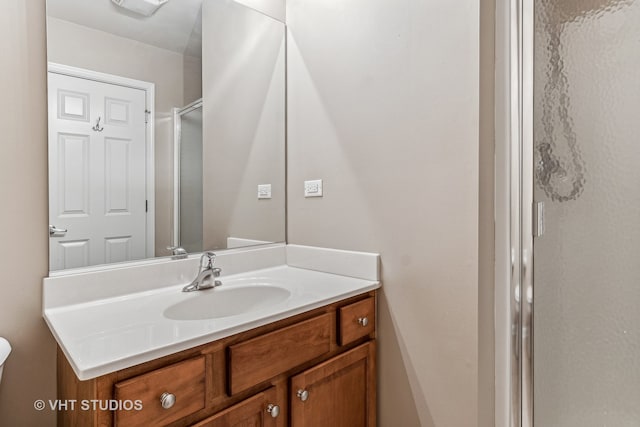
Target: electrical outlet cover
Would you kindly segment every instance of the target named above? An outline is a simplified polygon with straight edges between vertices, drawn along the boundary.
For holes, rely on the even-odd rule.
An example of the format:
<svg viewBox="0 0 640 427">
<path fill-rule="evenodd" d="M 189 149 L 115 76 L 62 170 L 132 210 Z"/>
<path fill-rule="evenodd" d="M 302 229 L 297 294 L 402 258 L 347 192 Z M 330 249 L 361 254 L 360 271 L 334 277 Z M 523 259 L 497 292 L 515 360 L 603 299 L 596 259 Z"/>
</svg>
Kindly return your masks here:
<svg viewBox="0 0 640 427">
<path fill-rule="evenodd" d="M 272 193 L 271 184 L 259 184 L 258 187 L 258 199 L 271 199 L 272 197 Z"/>
<path fill-rule="evenodd" d="M 305 197 L 323 197 L 323 184 L 321 179 L 319 180 L 310 180 L 304 182 L 304 193 Z"/>
</svg>

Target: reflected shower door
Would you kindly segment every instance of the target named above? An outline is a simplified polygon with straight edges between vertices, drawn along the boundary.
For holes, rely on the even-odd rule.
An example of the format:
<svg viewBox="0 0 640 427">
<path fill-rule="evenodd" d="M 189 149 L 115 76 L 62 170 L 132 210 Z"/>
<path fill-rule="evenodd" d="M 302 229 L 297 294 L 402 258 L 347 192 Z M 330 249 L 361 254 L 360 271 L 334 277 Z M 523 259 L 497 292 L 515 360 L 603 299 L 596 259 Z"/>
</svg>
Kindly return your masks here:
<svg viewBox="0 0 640 427">
<path fill-rule="evenodd" d="M 179 240 L 178 245 L 184 248 L 189 253 L 199 252 L 203 251 L 203 126 L 202 100 L 184 109 L 178 114 L 180 122 L 179 187 Z"/>
<path fill-rule="evenodd" d="M 535 268 L 534 355 L 534 424 L 538 427 L 640 427 L 640 0 L 535 0 L 534 107 L 534 200 L 545 204 L 545 234 L 534 241 Z"/>
</svg>

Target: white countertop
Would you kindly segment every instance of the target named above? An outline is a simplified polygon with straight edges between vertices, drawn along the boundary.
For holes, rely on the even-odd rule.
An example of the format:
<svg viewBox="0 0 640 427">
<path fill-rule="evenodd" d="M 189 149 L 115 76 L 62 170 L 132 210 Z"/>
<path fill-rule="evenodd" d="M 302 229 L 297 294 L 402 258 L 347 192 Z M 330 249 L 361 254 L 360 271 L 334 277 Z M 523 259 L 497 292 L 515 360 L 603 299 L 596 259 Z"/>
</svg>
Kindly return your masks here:
<svg viewBox="0 0 640 427">
<path fill-rule="evenodd" d="M 215 292 L 223 288 L 187 293 L 180 292 L 185 283 L 178 285 L 63 306 L 44 308 L 44 318 L 79 379 L 87 380 L 210 342 L 379 288 L 380 282 L 282 265 L 222 277 L 223 287 L 228 288 L 252 281 L 260 283 L 274 283 L 289 290 L 290 295 L 286 300 L 256 311 L 216 319 L 196 320 L 171 320 L 162 314 L 167 308 L 188 299 L 202 297 L 204 292 Z"/>
</svg>

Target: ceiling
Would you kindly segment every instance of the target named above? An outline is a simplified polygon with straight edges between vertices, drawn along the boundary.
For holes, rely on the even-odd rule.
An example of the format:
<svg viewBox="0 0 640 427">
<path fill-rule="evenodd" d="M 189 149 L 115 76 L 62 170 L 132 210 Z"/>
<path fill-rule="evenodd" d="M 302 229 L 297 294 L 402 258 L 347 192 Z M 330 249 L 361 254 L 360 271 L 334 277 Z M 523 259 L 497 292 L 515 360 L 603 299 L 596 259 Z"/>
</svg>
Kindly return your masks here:
<svg viewBox="0 0 640 427">
<path fill-rule="evenodd" d="M 201 30 L 201 12 L 202 0 L 170 0 L 165 4 L 153 15 L 149 17 L 145 17 L 126 10 L 119 7 L 110 0 L 47 0 L 47 15 L 64 20 L 169 50 L 194 56 L 200 56 Z"/>
</svg>

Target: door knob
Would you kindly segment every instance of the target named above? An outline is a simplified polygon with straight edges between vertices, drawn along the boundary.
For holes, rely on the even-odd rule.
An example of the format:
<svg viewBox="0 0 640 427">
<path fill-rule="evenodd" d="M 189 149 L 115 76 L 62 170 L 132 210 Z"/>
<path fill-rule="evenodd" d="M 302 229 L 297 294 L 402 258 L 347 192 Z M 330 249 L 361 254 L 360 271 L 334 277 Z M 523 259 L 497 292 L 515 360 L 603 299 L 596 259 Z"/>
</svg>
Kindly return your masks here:
<svg viewBox="0 0 640 427">
<path fill-rule="evenodd" d="M 67 233 L 68 229 L 57 228 L 57 227 L 53 225 L 49 225 L 49 236 L 52 237 L 59 237 L 63 236 Z"/>
</svg>

